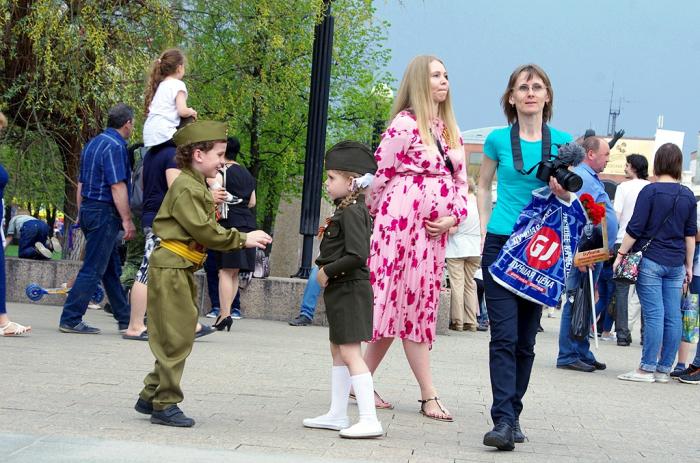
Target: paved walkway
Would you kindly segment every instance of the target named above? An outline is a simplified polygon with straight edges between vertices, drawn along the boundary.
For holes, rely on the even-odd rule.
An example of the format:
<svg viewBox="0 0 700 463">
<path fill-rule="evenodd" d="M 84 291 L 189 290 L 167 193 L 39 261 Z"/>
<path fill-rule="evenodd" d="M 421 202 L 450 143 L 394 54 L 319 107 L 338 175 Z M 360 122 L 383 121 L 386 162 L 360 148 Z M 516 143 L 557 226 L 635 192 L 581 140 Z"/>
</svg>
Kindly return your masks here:
<svg viewBox="0 0 700 463">
<path fill-rule="evenodd" d="M 387 433 L 384 439 L 368 441 L 343 440 L 331 431 L 305 430 L 300 420 L 324 412 L 328 404 L 329 357 L 325 327 L 291 327 L 283 323 L 245 319 L 235 323 L 231 333 L 216 333 L 198 341 L 188 363 L 183 382 L 186 398 L 182 408 L 198 422 L 194 428 L 181 430 L 154 425 L 131 409 L 153 359 L 146 342 L 121 340 L 112 318 L 100 311 L 89 311 L 86 320 L 104 330 L 100 336 L 62 334 L 56 329 L 60 308 L 23 304 L 9 304 L 9 312 L 16 321 L 34 325 L 31 338 L 0 339 L 3 361 L 0 376 L 0 462 L 148 462 L 305 462 L 372 461 L 383 462 L 498 462 L 697 461 L 698 451 L 696 419 L 700 411 L 699 388 L 674 382 L 667 384 L 636 384 L 615 380 L 615 376 L 634 367 L 639 358 L 639 344 L 624 348 L 602 343 L 598 357 L 609 365 L 606 371 L 587 374 L 554 369 L 559 319 L 542 319 L 546 331 L 538 336 L 537 357 L 521 423 L 531 440 L 510 453 L 492 451 L 481 445 L 482 435 L 489 427 L 488 333 L 459 333 L 438 337 L 432 357 L 436 382 L 442 398 L 455 416 L 455 423 L 439 423 L 418 415 L 418 390 L 399 345 L 393 346 L 375 378 L 377 389 L 397 408 L 378 412 Z"/>
</svg>

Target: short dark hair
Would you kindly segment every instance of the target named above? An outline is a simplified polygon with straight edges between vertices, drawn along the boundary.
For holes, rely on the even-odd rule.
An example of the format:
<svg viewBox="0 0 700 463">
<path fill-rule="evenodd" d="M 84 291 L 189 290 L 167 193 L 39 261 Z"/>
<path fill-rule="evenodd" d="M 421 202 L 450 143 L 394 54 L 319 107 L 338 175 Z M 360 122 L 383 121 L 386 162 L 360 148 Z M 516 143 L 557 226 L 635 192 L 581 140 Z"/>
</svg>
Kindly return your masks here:
<svg viewBox="0 0 700 463">
<path fill-rule="evenodd" d="M 648 162 L 646 158 L 642 155 L 638 154 L 631 154 L 626 157 L 626 161 L 631 167 L 634 171 L 637 177 L 637 178 L 646 180 L 648 177 Z"/>
<path fill-rule="evenodd" d="M 124 126 L 129 120 L 133 121 L 134 113 L 131 107 L 123 103 L 119 103 L 114 106 L 110 108 L 108 112 L 107 127 L 111 128 L 118 129 Z"/>
<path fill-rule="evenodd" d="M 597 153 L 600 148 L 601 139 L 595 136 L 590 136 L 582 141 L 581 145 L 586 153 L 587 155 L 588 151 L 593 151 Z"/>
<path fill-rule="evenodd" d="M 225 155 L 225 159 L 235 161 L 240 151 L 240 144 L 239 140 L 235 137 L 227 137 L 227 145 Z"/>
<path fill-rule="evenodd" d="M 683 155 L 679 147 L 672 143 L 666 143 L 661 145 L 656 152 L 653 167 L 655 176 L 668 175 L 677 180 L 681 180 L 682 174 Z"/>
</svg>

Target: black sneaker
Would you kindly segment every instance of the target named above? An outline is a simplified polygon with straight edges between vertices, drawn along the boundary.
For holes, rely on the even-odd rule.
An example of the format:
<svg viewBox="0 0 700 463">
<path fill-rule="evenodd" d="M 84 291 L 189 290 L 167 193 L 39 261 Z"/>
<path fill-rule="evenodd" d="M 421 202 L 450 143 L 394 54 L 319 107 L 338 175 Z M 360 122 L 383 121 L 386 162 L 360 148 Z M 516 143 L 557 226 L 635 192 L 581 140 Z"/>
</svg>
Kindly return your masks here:
<svg viewBox="0 0 700 463">
<path fill-rule="evenodd" d="M 177 405 L 172 405 L 163 410 L 153 410 L 151 417 L 150 423 L 176 427 L 191 427 L 196 423 L 193 419 L 188 417 L 181 411 Z"/>
<path fill-rule="evenodd" d="M 700 368 L 694 366 L 694 365 L 690 364 L 687 368 L 680 370 L 675 370 L 670 373 L 670 377 L 673 378 L 677 379 L 682 376 L 691 375 L 699 371 L 700 371 Z"/>
<path fill-rule="evenodd" d="M 150 415 L 153 413 L 153 406 L 152 402 L 149 402 L 139 397 L 134 407 L 135 410 L 140 413 Z"/>
<path fill-rule="evenodd" d="M 64 333 L 83 334 L 100 334 L 101 330 L 98 328 L 90 326 L 81 321 L 81 322 L 76 325 L 72 327 L 67 325 L 60 325 L 58 330 Z"/>
<path fill-rule="evenodd" d="M 685 383 L 688 384 L 693 384 L 697 385 L 700 384 L 700 369 L 696 369 L 694 373 L 683 375 L 677 378 L 679 382 Z"/>
<path fill-rule="evenodd" d="M 495 447 L 500 450 L 511 451 L 514 449 L 514 441 L 513 430 L 510 425 L 503 423 L 495 424 L 495 427 L 484 435 L 483 442 L 485 446 Z"/>
<path fill-rule="evenodd" d="M 519 419 L 516 419 L 514 424 L 513 433 L 513 441 L 516 443 L 523 443 L 529 440 L 527 437 L 523 432 L 520 426 Z"/>
<path fill-rule="evenodd" d="M 289 325 L 294 326 L 307 326 L 311 324 L 312 320 L 306 316 L 304 315 L 299 315 L 299 316 L 289 322 Z"/>
</svg>

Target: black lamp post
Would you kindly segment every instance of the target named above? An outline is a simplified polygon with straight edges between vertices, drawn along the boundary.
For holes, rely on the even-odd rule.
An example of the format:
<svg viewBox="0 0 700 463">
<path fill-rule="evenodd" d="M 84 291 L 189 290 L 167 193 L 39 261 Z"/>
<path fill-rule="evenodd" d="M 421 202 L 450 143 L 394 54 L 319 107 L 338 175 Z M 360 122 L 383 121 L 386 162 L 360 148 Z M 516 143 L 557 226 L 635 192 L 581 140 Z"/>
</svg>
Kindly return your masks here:
<svg viewBox="0 0 700 463">
<path fill-rule="evenodd" d="M 319 226 L 320 205 L 327 122 L 332 54 L 334 19 L 331 15 L 331 0 L 324 0 L 325 11 L 322 21 L 315 27 L 311 77 L 308 122 L 303 186 L 301 210 L 300 232 L 303 236 L 303 242 L 301 266 L 296 274 L 291 277 L 308 278 L 311 268 L 313 248 L 313 241 Z"/>
</svg>

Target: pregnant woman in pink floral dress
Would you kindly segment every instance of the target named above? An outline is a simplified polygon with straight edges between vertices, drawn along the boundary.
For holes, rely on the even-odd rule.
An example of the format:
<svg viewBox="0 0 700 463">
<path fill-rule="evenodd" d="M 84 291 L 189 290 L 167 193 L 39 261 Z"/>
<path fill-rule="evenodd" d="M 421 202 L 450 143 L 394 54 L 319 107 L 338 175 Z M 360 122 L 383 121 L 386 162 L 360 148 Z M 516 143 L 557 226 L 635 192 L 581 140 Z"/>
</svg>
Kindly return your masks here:
<svg viewBox="0 0 700 463">
<path fill-rule="evenodd" d="M 465 162 L 462 142 L 452 109 L 446 70 L 441 60 L 432 56 L 418 56 L 407 66 L 392 112 L 392 120 L 375 155 L 379 167 L 367 201 L 370 212 L 375 218 L 369 258 L 370 278 L 374 294 L 373 342 L 367 348 L 365 359 L 370 371 L 374 372 L 395 338 L 402 339 L 406 356 L 421 389 L 421 412 L 427 417 L 444 421 L 452 421 L 452 416 L 439 402 L 431 376 L 429 352 L 435 339 L 435 331 L 448 230 L 466 216 L 467 187 Z M 390 406 L 377 397 L 378 406 Z"/>
</svg>

